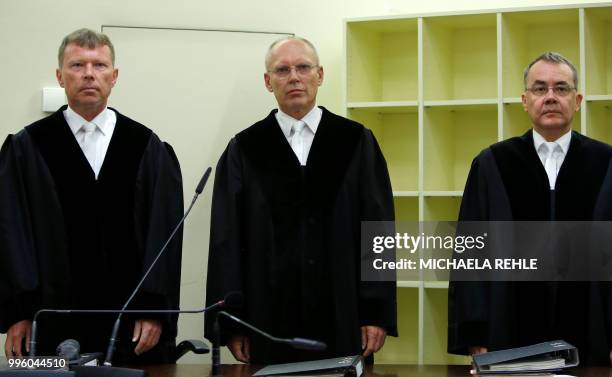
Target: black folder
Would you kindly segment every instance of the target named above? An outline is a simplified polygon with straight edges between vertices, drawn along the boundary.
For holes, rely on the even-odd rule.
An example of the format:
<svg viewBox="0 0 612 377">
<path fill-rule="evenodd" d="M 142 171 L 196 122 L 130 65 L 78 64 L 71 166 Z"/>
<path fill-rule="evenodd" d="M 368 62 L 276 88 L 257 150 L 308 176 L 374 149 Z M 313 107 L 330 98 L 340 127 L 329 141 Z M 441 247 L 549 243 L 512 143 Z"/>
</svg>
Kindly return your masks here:
<svg viewBox="0 0 612 377">
<path fill-rule="evenodd" d="M 490 374 L 509 374 L 524 373 L 547 372 L 557 371 L 566 368 L 577 366 L 579 362 L 578 350 L 570 344 L 562 340 L 556 340 L 523 347 L 489 352 L 473 356 L 473 364 L 477 374 L 483 375 Z"/>
<path fill-rule="evenodd" d="M 363 362 L 361 356 L 350 356 L 337 358 L 282 364 L 269 365 L 256 372 L 253 377 L 277 375 L 287 375 L 291 374 L 302 375 L 307 374 L 311 375 L 324 373 L 327 374 L 337 374 L 354 377 L 360 377 L 363 372 Z"/>
</svg>

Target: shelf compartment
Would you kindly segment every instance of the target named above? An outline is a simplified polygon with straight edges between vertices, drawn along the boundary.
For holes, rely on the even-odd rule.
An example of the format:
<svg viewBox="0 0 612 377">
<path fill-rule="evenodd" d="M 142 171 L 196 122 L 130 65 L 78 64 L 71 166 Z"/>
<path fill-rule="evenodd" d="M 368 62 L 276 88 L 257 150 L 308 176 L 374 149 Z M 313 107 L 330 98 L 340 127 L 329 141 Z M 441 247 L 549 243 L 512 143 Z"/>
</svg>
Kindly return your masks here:
<svg viewBox="0 0 612 377">
<path fill-rule="evenodd" d="M 431 196 L 424 198 L 424 221 L 457 221 L 462 198 L 458 197 Z"/>
<path fill-rule="evenodd" d="M 397 318 L 400 337 L 387 337 L 383 348 L 375 355 L 377 364 L 418 364 L 418 325 L 419 289 L 407 289 L 397 288 L 397 297 L 398 313 L 402 313 Z"/>
<path fill-rule="evenodd" d="M 470 365 L 470 357 L 447 354 L 446 350 L 448 336 L 447 332 L 448 306 L 448 293 L 447 289 L 425 289 L 423 315 L 424 323 L 423 334 L 424 332 L 423 346 L 424 364 L 459 364 Z"/>
<path fill-rule="evenodd" d="M 473 158 L 483 149 L 497 141 L 497 106 L 488 105 L 486 106 L 465 106 L 434 108 L 425 109 L 424 118 L 424 166 L 423 171 L 425 191 L 459 191 L 464 189 L 467 176 Z"/>
<path fill-rule="evenodd" d="M 587 117 L 587 135 L 592 138 L 602 141 L 609 144 L 612 143 L 612 99 L 608 100 L 600 101 L 589 101 L 587 104 L 588 108 Z"/>
<path fill-rule="evenodd" d="M 394 197 L 395 215 L 395 220 L 398 221 L 415 221 L 415 222 L 419 220 L 419 202 L 418 197 Z"/>
<path fill-rule="evenodd" d="M 585 9 L 585 37 L 586 65 L 587 69 L 586 74 L 586 94 L 608 95 L 612 94 L 612 37 L 612 8 L 607 7 L 605 8 L 589 8 Z"/>
<path fill-rule="evenodd" d="M 424 99 L 440 101 L 449 100 L 461 100 L 485 98 L 497 98 L 497 57 L 496 14 L 491 14 L 434 17 L 423 19 L 423 69 Z"/>
<path fill-rule="evenodd" d="M 392 112 L 391 108 L 382 113 L 376 108 L 357 108 L 348 110 L 348 117 L 361 123 L 372 130 L 384 154 L 390 174 L 393 191 L 418 191 L 418 113 Z"/>
<path fill-rule="evenodd" d="M 436 221 L 453 222 L 457 221 L 462 198 L 458 197 L 431 196 L 424 198 L 424 204 L 423 219 L 425 222 L 423 226 L 424 231 L 427 235 L 452 236 L 456 233 L 453 225 L 449 223 L 436 223 Z M 425 288 L 442 288 L 447 287 L 449 275 L 448 271 L 438 271 L 426 270 L 421 273 Z M 423 257 L 430 258 L 451 258 L 453 253 L 449 250 L 443 249 L 430 250 L 426 249 L 423 252 Z"/>
<path fill-rule="evenodd" d="M 531 128 L 533 127 L 528 113 L 525 111 L 522 103 L 506 103 L 503 107 L 503 132 L 502 139 L 508 139 L 512 137 L 521 136 Z M 574 114 L 572 129 L 578 132 L 581 132 L 581 120 L 580 111 Z"/>
<path fill-rule="evenodd" d="M 524 85 L 523 74 L 528 64 L 543 53 L 549 51 L 555 51 L 561 53 L 575 65 L 578 71 L 580 70 L 579 23 L 579 9 L 563 9 L 555 10 L 520 12 L 511 12 L 502 14 L 502 61 L 503 97 L 518 97 L 524 92 Z"/>
<path fill-rule="evenodd" d="M 362 21 L 348 22 L 346 26 L 347 48 L 347 102 L 405 101 L 415 101 L 418 96 L 418 35 L 417 18 L 411 19 L 402 19 L 371 21 Z"/>
</svg>

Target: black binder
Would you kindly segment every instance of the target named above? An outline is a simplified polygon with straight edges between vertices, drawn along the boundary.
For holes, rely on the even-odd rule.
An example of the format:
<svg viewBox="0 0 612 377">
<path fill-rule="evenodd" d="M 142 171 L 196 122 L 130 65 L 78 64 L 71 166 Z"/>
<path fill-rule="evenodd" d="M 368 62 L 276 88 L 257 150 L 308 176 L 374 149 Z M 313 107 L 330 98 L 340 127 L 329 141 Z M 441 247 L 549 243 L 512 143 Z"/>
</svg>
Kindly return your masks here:
<svg viewBox="0 0 612 377">
<path fill-rule="evenodd" d="M 336 358 L 293 363 L 269 365 L 256 372 L 253 376 L 256 377 L 262 376 L 281 375 L 295 374 L 300 375 L 307 374 L 311 375 L 324 373 L 327 374 L 337 374 L 354 377 L 360 377 L 363 373 L 363 362 L 361 356 L 351 356 Z"/>
<path fill-rule="evenodd" d="M 579 364 L 578 350 L 573 346 L 562 340 L 556 340 L 523 347 L 489 352 L 473 356 L 473 364 L 477 374 L 481 375 L 492 374 L 507 374 L 524 373 L 547 372 L 557 371 L 565 368 L 574 367 Z"/>
</svg>

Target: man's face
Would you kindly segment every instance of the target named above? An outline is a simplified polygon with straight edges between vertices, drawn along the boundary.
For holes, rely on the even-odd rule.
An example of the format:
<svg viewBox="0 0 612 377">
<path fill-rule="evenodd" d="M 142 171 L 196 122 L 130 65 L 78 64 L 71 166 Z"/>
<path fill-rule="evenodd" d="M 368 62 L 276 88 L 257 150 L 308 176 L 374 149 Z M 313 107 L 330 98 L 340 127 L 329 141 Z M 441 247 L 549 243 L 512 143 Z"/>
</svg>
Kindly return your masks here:
<svg viewBox="0 0 612 377">
<path fill-rule="evenodd" d="M 79 110 L 92 109 L 101 110 L 106 106 L 109 95 L 116 82 L 118 74 L 118 70 L 114 68 L 109 47 L 104 45 L 91 49 L 85 47 L 81 47 L 76 44 L 68 44 L 65 49 L 64 55 L 64 59 L 61 66 L 56 72 L 57 80 L 61 87 L 65 88 L 67 98 L 70 105 L 75 111 Z"/>
<path fill-rule="evenodd" d="M 528 89 L 522 96 L 522 101 L 525 111 L 529 113 L 534 129 L 541 134 L 562 134 L 569 131 L 575 113 L 580 107 L 582 99 L 582 95 L 577 93 L 574 84 L 571 68 L 565 64 L 555 63 L 544 61 L 538 61 L 531 68 L 528 74 L 527 81 L 527 88 L 546 87 L 573 87 L 566 96 L 555 94 L 552 89 L 546 89 L 546 93 L 538 96 Z"/>
<path fill-rule="evenodd" d="M 276 45 L 271 53 L 267 68 L 268 72 L 264 74 L 265 84 L 268 90 L 274 94 L 281 110 L 288 114 L 303 113 L 309 111 L 315 104 L 318 87 L 323 83 L 323 68 L 319 66 L 312 50 L 303 42 L 299 40 L 287 40 Z M 299 67 L 311 66 L 313 68 L 301 73 L 297 72 Z M 290 71 L 288 75 L 278 74 L 279 70 L 289 67 Z"/>
</svg>

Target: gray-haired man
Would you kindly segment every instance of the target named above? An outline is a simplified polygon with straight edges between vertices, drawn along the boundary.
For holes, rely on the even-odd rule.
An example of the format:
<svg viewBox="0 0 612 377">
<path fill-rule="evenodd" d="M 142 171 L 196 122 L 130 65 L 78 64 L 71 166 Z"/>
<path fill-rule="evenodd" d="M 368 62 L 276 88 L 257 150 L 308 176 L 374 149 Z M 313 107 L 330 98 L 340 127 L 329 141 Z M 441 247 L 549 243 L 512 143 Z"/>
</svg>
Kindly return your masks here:
<svg viewBox="0 0 612 377">
<path fill-rule="evenodd" d="M 284 362 L 359 354 L 368 356 L 382 348 L 387 334 L 397 336 L 395 290 L 394 282 L 377 284 L 360 281 L 360 223 L 365 220 L 393 220 L 392 192 L 385 160 L 371 131 L 360 124 L 341 117 L 316 104 L 317 91 L 323 81 L 324 73 L 314 46 L 305 39 L 292 37 L 280 40 L 271 45 L 266 56 L 265 88 L 275 96 L 278 106 L 264 119 L 236 135 L 230 142 L 217 167 L 213 200 L 207 286 L 207 302 L 214 302 L 230 291 L 242 291 L 245 295 L 245 307 L 238 313 L 256 325 L 279 336 L 312 338 L 325 341 L 329 347 L 325 352 L 300 352 L 276 345 L 231 326 L 223 326 L 224 340 L 235 357 L 242 362 L 263 363 Z M 210 339 L 214 315 L 206 317 L 206 334 Z"/>
<path fill-rule="evenodd" d="M 600 193 L 612 154 L 610 146 L 572 131 L 574 114 L 579 110 L 583 96 L 577 92 L 578 83 L 577 72 L 571 62 L 559 54 L 548 52 L 535 59 L 525 70 L 524 78 L 525 90 L 522 96 L 524 110 L 528 113 L 533 127 L 522 136 L 509 139 L 487 147 L 474 159 L 466 184 L 459 217 L 460 221 L 589 221 L 598 217 L 595 211 L 602 201 Z M 609 365 L 609 335 L 612 328 L 608 285 L 592 282 L 454 282 L 449 286 L 448 351 L 452 353 L 474 354 L 559 339 L 563 339 L 579 348 L 581 365 Z"/>
</svg>

